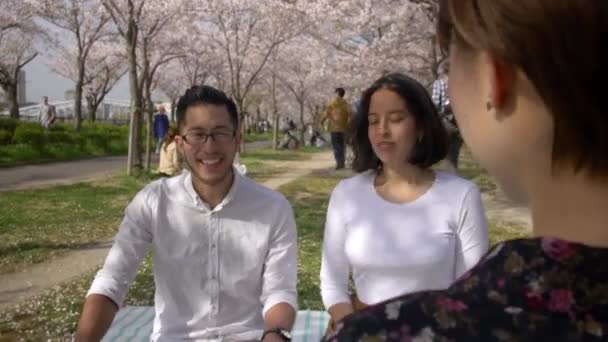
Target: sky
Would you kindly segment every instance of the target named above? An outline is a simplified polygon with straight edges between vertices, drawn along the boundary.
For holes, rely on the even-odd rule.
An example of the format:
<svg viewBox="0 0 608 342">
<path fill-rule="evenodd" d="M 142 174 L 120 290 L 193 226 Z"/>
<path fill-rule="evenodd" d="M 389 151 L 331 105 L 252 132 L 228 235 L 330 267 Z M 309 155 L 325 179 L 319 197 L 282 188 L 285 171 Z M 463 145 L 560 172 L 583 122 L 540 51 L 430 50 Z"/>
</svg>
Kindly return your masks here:
<svg viewBox="0 0 608 342">
<path fill-rule="evenodd" d="M 65 99 L 65 91 L 74 88 L 74 82 L 53 73 L 47 65 L 49 62 L 48 57 L 43 54 L 39 54 L 34 60 L 24 67 L 26 74 L 26 98 L 28 102 L 39 102 L 42 96 L 48 96 L 50 101 L 60 101 Z M 129 100 L 129 94 L 128 77 L 126 74 L 117 84 L 108 95 L 107 98 L 113 100 Z"/>
</svg>

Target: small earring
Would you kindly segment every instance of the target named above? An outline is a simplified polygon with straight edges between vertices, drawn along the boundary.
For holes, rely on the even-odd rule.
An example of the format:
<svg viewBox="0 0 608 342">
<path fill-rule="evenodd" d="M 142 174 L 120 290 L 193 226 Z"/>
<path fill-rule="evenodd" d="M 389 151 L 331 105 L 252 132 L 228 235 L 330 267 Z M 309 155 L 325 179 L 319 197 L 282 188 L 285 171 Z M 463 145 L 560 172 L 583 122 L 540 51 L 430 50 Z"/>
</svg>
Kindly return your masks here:
<svg viewBox="0 0 608 342">
<path fill-rule="evenodd" d="M 492 105 L 491 101 L 487 101 L 486 104 L 487 111 L 489 111 L 493 109 L 493 105 Z"/>
</svg>

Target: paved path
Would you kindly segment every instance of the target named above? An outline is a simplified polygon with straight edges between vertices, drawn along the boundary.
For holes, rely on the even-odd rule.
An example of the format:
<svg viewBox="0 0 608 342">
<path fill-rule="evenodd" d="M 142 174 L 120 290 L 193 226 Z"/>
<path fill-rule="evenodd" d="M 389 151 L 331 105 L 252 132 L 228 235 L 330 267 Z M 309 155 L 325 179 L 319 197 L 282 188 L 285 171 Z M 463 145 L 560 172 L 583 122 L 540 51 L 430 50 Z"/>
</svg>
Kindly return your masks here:
<svg viewBox="0 0 608 342">
<path fill-rule="evenodd" d="M 60 257 L 28 267 L 17 273 L 6 274 L 0 275 L 0 310 L 27 298 L 35 295 L 55 285 L 97 268 L 103 263 L 113 241 L 109 240 L 72 252 Z M 271 162 L 284 169 L 285 173 L 276 176 L 264 183 L 268 188 L 276 189 L 282 185 L 315 171 L 332 168 L 334 164 L 331 152 L 313 153 L 311 160 Z"/>
<path fill-rule="evenodd" d="M 0 191 L 17 190 L 50 186 L 70 184 L 89 180 L 106 176 L 114 172 L 125 169 L 127 162 L 127 156 L 114 156 L 88 159 L 75 161 L 30 165 L 7 168 L 0 168 Z M 251 151 L 257 149 L 271 146 L 271 142 L 266 141 L 249 143 L 246 146 L 246 150 Z M 158 165 L 158 156 L 153 154 L 152 165 Z"/>
</svg>

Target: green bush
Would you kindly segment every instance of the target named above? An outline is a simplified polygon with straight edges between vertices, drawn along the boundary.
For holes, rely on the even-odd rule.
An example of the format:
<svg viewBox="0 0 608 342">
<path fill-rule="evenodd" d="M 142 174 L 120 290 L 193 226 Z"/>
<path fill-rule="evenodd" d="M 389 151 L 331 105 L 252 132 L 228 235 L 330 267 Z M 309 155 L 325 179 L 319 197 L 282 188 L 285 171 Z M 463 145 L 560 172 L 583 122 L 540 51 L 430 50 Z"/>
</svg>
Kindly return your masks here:
<svg viewBox="0 0 608 342">
<path fill-rule="evenodd" d="M 73 131 L 69 131 L 68 133 L 69 137 L 69 141 L 74 145 L 79 147 L 83 147 L 86 143 L 87 140 L 85 136 L 81 133 L 80 133 Z"/>
<path fill-rule="evenodd" d="M 18 124 L 17 128 L 23 128 L 35 130 L 44 130 L 42 126 L 37 122 L 24 122 L 20 121 Z"/>
<path fill-rule="evenodd" d="M 89 144 L 104 151 L 108 149 L 108 146 L 109 140 L 107 136 L 101 133 L 97 132 L 89 132 L 85 134 L 84 135 L 86 140 L 88 144 Z"/>
<path fill-rule="evenodd" d="M 4 130 L 9 132 L 12 135 L 19 124 L 19 121 L 15 119 L 6 118 L 2 118 L 1 120 L 0 118 L 0 130 Z"/>
<path fill-rule="evenodd" d="M 75 159 L 84 157 L 120 154 L 126 153 L 129 127 L 125 125 L 118 125 L 107 123 L 84 123 L 80 132 L 76 132 L 72 123 L 59 123 L 52 125 L 47 132 L 38 122 L 26 122 L 10 119 L 0 119 L 0 166 L 10 166 L 16 163 Z"/>
<path fill-rule="evenodd" d="M 53 132 L 68 132 L 72 130 L 72 129 L 73 128 L 66 124 L 54 124 L 50 126 L 50 131 Z"/>
<path fill-rule="evenodd" d="M 11 142 L 12 138 L 12 132 L 4 129 L 0 128 L 0 145 L 7 145 Z"/>
<path fill-rule="evenodd" d="M 52 144 L 69 144 L 73 143 L 73 135 L 65 131 L 59 130 L 53 130 L 49 132 L 47 137 L 47 141 Z"/>
<path fill-rule="evenodd" d="M 42 147 L 46 141 L 46 134 L 41 126 L 19 125 L 15 130 L 14 134 L 12 138 L 13 143 L 18 144 L 30 145 L 36 148 Z"/>
</svg>

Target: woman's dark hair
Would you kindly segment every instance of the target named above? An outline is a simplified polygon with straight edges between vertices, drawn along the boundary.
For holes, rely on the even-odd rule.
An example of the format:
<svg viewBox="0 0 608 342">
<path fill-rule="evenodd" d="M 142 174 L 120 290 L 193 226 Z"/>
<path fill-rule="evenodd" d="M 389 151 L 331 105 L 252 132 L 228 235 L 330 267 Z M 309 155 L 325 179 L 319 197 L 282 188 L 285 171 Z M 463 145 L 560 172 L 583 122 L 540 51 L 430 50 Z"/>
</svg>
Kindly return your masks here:
<svg viewBox="0 0 608 342">
<path fill-rule="evenodd" d="M 238 129 L 239 120 L 237 107 L 233 100 L 226 95 L 223 91 L 206 85 L 197 85 L 188 89 L 183 96 L 181 96 L 177 104 L 176 113 L 178 129 L 181 129 L 184 123 L 186 110 L 192 106 L 203 104 L 221 105 L 226 106 L 226 108 L 230 117 L 230 120 L 234 127 L 234 129 Z"/>
<path fill-rule="evenodd" d="M 381 162 L 374 153 L 368 135 L 369 123 L 368 116 L 372 94 L 381 89 L 388 89 L 399 95 L 404 101 L 409 111 L 414 117 L 416 128 L 421 134 L 421 140 L 415 144 L 408 160 L 409 162 L 422 168 L 427 168 L 445 158 L 447 154 L 448 144 L 447 132 L 427 91 L 419 82 L 408 76 L 397 73 L 391 73 L 380 78 L 364 91 L 361 97 L 359 111 L 355 116 L 352 125 L 353 136 L 352 140 L 354 156 L 353 164 L 353 171 L 362 172 L 372 169 L 377 170 L 381 168 Z"/>
<path fill-rule="evenodd" d="M 165 152 L 167 149 L 168 145 L 172 143 L 177 135 L 177 133 L 176 129 L 170 126 L 168 129 L 167 133 L 165 136 L 161 145 Z"/>
</svg>

